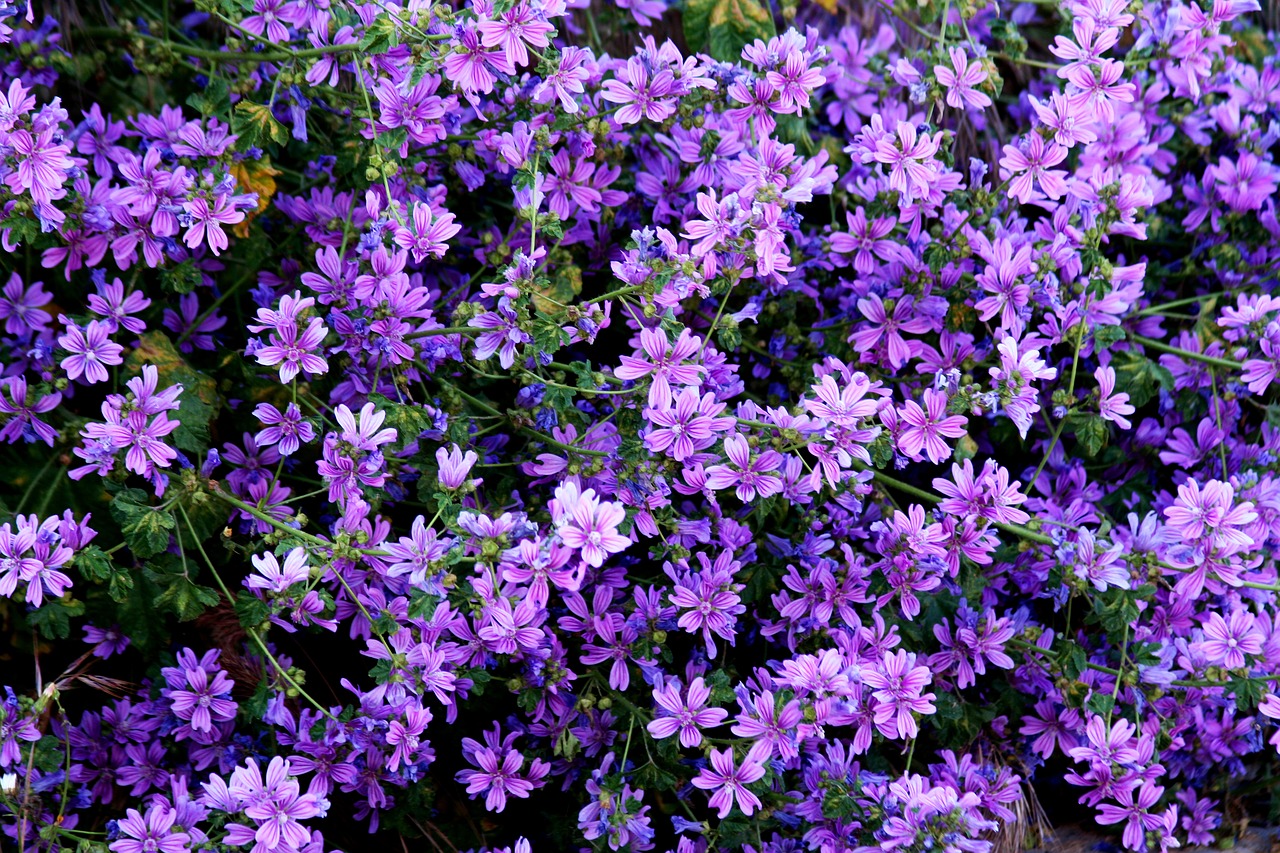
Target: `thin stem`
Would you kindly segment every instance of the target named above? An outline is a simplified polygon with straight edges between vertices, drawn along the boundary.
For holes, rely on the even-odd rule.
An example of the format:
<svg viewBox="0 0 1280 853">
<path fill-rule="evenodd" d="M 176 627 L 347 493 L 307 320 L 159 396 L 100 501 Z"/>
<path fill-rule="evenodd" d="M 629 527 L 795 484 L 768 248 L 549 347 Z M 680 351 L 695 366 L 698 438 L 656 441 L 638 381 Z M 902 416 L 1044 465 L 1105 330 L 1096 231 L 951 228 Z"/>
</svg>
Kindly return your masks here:
<svg viewBox="0 0 1280 853">
<path fill-rule="evenodd" d="M 1236 361 L 1178 348 L 1159 341 L 1133 334 L 1129 334 L 1128 339 L 1146 347 L 1187 359 L 1233 370 L 1239 370 L 1243 368 L 1243 364 Z"/>
<path fill-rule="evenodd" d="M 337 722 L 337 718 L 326 708 L 308 694 L 290 673 L 284 669 L 269 650 L 259 635 L 258 630 L 256 628 L 245 631 L 285 681 L 304 698 L 326 717 Z M 229 603 L 234 605 L 235 599 L 197 537 L 192 536 L 193 542 Z M 178 507 L 188 528 L 191 529 L 191 523 L 184 507 L 179 502 Z M 181 535 L 179 531 L 179 542 L 181 542 Z"/>
<path fill-rule="evenodd" d="M 211 493 L 225 502 L 242 510 L 258 520 L 268 524 L 277 529 L 318 547 L 332 552 L 340 546 L 336 543 L 293 527 L 260 510 L 255 506 L 230 495 L 214 484 L 211 489 Z M 387 552 L 374 549 L 351 548 L 356 551 L 367 556 L 389 556 Z"/>
</svg>

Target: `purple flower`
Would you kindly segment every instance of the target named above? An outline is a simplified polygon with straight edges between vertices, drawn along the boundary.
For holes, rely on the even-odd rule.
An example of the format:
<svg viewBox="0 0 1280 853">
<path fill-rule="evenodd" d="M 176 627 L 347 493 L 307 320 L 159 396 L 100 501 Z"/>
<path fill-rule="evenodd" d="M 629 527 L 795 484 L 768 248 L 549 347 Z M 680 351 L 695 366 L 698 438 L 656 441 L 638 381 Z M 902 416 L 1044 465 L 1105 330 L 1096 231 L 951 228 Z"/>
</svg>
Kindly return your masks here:
<svg viewBox="0 0 1280 853">
<path fill-rule="evenodd" d="M 524 763 L 524 757 L 508 744 L 482 745 L 470 738 L 463 738 L 464 754 L 468 761 L 477 766 L 477 770 L 468 769 L 457 772 L 457 781 L 467 785 L 467 792 L 473 798 L 480 793 L 486 793 L 485 806 L 489 812 L 500 812 L 504 810 L 508 796 L 520 798 L 528 798 L 533 789 L 541 785 L 541 780 L 550 772 L 550 766 L 538 759 L 534 759 L 525 773 L 521 775 L 520 770 Z"/>
<path fill-rule="evenodd" d="M 1004 155 L 1000 161 L 1002 179 L 1010 181 L 1008 195 L 1024 204 L 1045 197 L 1056 200 L 1066 194 L 1065 172 L 1049 168 L 1062 162 L 1067 156 L 1067 149 L 1054 142 L 1046 144 L 1041 136 L 1033 133 L 1024 139 L 1022 148 L 1012 145 L 1004 145 Z M 1038 181 L 1040 189 L 1038 193 L 1033 184 Z"/>
<path fill-rule="evenodd" d="M 289 551 L 282 568 L 274 554 L 269 553 L 252 556 L 251 561 L 258 574 L 249 575 L 244 582 L 249 589 L 260 590 L 277 594 L 283 593 L 295 584 L 306 581 L 310 575 L 306 550 L 300 546 Z"/>
<path fill-rule="evenodd" d="M 966 418 L 959 415 L 947 415 L 947 396 L 931 388 L 924 390 L 925 408 L 910 399 L 898 413 L 902 425 L 897 444 L 902 453 L 910 458 L 918 460 L 922 450 L 931 463 L 940 463 L 950 455 L 950 449 L 942 438 L 957 438 L 967 435 Z"/>
<path fill-rule="evenodd" d="M 599 568 L 610 554 L 619 553 L 631 545 L 630 539 L 618 533 L 617 527 L 626 519 L 626 513 L 622 505 L 614 502 L 600 501 L 593 489 L 588 489 L 580 493 L 568 483 L 555 490 L 558 503 L 557 531 L 562 541 L 569 547 L 580 551 L 582 559 L 587 565 Z"/>
<path fill-rule="evenodd" d="M 401 764 L 421 763 L 425 760 L 430 760 L 431 750 L 423 745 L 421 737 L 433 716 L 429 709 L 419 707 L 406 708 L 404 721 L 394 720 L 390 722 L 387 734 L 387 743 L 395 748 L 387 769 L 394 773 Z"/>
<path fill-rule="evenodd" d="M 767 498 L 783 490 L 783 480 L 775 473 L 782 463 L 782 456 L 777 451 L 767 450 L 753 458 L 750 446 L 746 438 L 740 435 L 733 435 L 725 439 L 724 448 L 731 465 L 714 465 L 707 469 L 707 486 L 719 490 L 735 486 L 735 494 L 743 503 L 749 503 L 757 497 Z"/>
<path fill-rule="evenodd" d="M 0 432 L 0 437 L 12 444 L 20 439 L 30 443 L 42 441 L 52 448 L 58 432 L 36 416 L 55 410 L 62 400 L 62 393 L 55 392 L 36 397 L 32 402 L 28 402 L 28 386 L 24 376 L 20 375 L 8 379 L 0 390 L 0 412 L 11 416 Z"/>
<path fill-rule="evenodd" d="M 223 722 L 234 719 L 238 705 L 229 697 L 233 684 L 226 672 L 216 667 L 217 651 L 198 661 L 189 649 L 179 655 L 178 667 L 166 667 L 162 672 L 168 685 L 160 693 L 169 700 L 172 713 L 186 724 L 183 728 L 187 735 L 201 738 L 212 733 L 215 722 Z"/>
<path fill-rule="evenodd" d="M 412 216 L 413 227 L 398 226 L 395 235 L 396 244 L 410 252 L 415 262 L 420 263 L 427 257 L 442 258 L 447 250 L 447 242 L 461 230 L 461 225 L 455 224 L 454 214 L 446 212 L 437 218 L 429 205 L 420 203 L 414 205 Z"/>
<path fill-rule="evenodd" d="M 952 46 L 949 50 L 952 66 L 935 65 L 933 69 L 939 83 L 947 89 L 946 103 L 956 109 L 962 109 L 967 105 L 981 109 L 991 106 L 991 99 L 986 94 L 974 89 L 988 78 L 988 74 L 979 64 L 970 64 L 968 57 L 963 48 Z"/>
<path fill-rule="evenodd" d="M 503 368 L 509 368 L 514 364 L 517 346 L 533 342 L 533 337 L 520 328 L 518 319 L 510 307 L 500 302 L 496 310 L 487 312 L 470 320 L 469 325 L 476 328 L 486 330 L 476 338 L 474 355 L 477 360 L 484 360 L 499 352 L 499 362 Z"/>
<path fill-rule="evenodd" d="M 163 441 L 164 437 L 170 434 L 180 426 L 180 421 L 170 419 L 166 413 L 162 412 L 149 420 L 142 410 L 131 411 L 117 422 L 108 424 L 103 433 L 111 442 L 115 450 L 126 449 L 125 462 L 128 469 L 149 479 L 155 474 L 157 468 L 168 468 L 178 453 Z"/>
<path fill-rule="evenodd" d="M 103 659 L 122 653 L 130 645 L 131 639 L 124 634 L 117 624 L 107 629 L 101 629 L 88 624 L 84 628 L 84 642 L 95 645 L 91 651 L 94 656 Z"/>
<path fill-rule="evenodd" d="M 1235 489 L 1228 483 L 1217 480 L 1208 480 L 1202 489 L 1194 478 L 1178 487 L 1176 501 L 1164 510 L 1168 525 L 1179 536 L 1188 541 L 1203 540 L 1209 547 L 1218 549 L 1220 556 L 1227 556 L 1251 548 L 1254 542 L 1247 533 L 1240 528 L 1254 521 L 1258 517 L 1251 502 L 1244 502 L 1234 506 Z"/>
<path fill-rule="evenodd" d="M 619 379 L 636 380 L 652 376 L 648 400 L 650 407 L 661 410 L 669 409 L 673 401 L 671 384 L 693 385 L 698 383 L 705 368 L 695 364 L 682 364 L 701 352 L 699 340 L 687 329 L 683 330 L 673 346 L 662 329 L 642 329 L 639 336 L 641 347 L 648 360 L 625 355 L 621 357 L 621 365 L 614 373 Z"/>
<path fill-rule="evenodd" d="M 699 394 L 698 389 L 690 386 L 683 389 L 675 398 L 673 407 L 665 409 L 649 408 L 643 413 L 653 426 L 645 436 L 645 445 L 654 453 L 668 453 L 678 461 L 684 461 L 698 451 L 707 449 L 715 443 L 715 434 L 735 428 L 736 421 L 729 417 L 718 417 L 726 408 L 725 404 L 717 402 L 713 394 Z"/>
<path fill-rule="evenodd" d="M 314 428 L 309 421 L 304 420 L 300 409 L 296 403 L 290 402 L 282 413 L 269 403 L 259 403 L 254 410 L 254 416 L 266 426 L 258 432 L 255 439 L 259 447 L 275 446 L 281 456 L 289 456 L 297 452 L 301 445 L 313 441 L 316 435 Z"/>
<path fill-rule="evenodd" d="M 442 447 L 437 449 L 435 456 L 439 470 L 439 484 L 448 490 L 472 489 L 484 481 L 480 478 L 468 480 L 468 475 L 478 459 L 478 455 L 471 449 L 463 453 L 456 443 L 449 451 Z"/>
<path fill-rule="evenodd" d="M 116 853 L 184 853 L 189 850 L 190 837 L 187 833 L 173 830 L 177 815 L 177 811 L 163 804 L 156 804 L 149 807 L 144 818 L 137 810 L 129 808 L 126 817 L 118 822 L 119 831 L 126 837 L 111 843 L 108 848 Z"/>
<path fill-rule="evenodd" d="M 70 354 L 60 362 L 60 366 L 67 371 L 68 378 L 74 381 L 82 376 L 88 384 L 106 381 L 109 377 L 106 366 L 122 364 L 123 347 L 109 340 L 110 331 L 106 323 L 96 320 L 90 321 L 83 331 L 64 317 L 59 319 L 69 330 L 58 339 L 58 344 Z"/>
<path fill-rule="evenodd" d="M 1227 621 L 1220 613 L 1210 613 L 1202 626 L 1205 639 L 1197 645 L 1211 663 L 1231 669 L 1240 669 L 1246 666 L 1245 654 L 1258 655 L 1264 650 L 1264 638 L 1255 627 L 1255 616 L 1242 609 L 1235 609 Z"/>
<path fill-rule="evenodd" d="M 55 128 L 52 127 L 32 133 L 25 129 L 19 129 L 10 134 L 7 141 L 17 158 L 17 167 L 6 176 L 6 184 L 16 193 L 30 191 L 32 199 L 38 203 L 48 203 L 65 195 L 62 187 L 74 165 L 69 156 L 71 147 L 62 141 L 55 141 L 55 136 L 61 137 Z"/>
<path fill-rule="evenodd" d="M 728 816 L 736 803 L 744 815 L 750 816 L 762 805 L 761 800 L 745 787 L 764 776 L 765 770 L 762 764 L 748 758 L 736 766 L 732 747 L 721 750 L 712 750 L 710 754 L 711 767 L 702 769 L 692 782 L 695 787 L 714 792 L 709 799 L 709 806 L 719 809 L 719 816 L 722 820 Z"/>
<path fill-rule="evenodd" d="M 102 283 L 98 285 L 98 292 L 87 297 L 89 306 L 93 311 L 103 317 L 102 323 L 109 333 L 113 334 L 122 328 L 135 334 L 141 334 L 147 327 L 143 321 L 131 315 L 144 310 L 151 305 L 151 300 L 145 297 L 141 291 L 135 290 L 126 295 L 122 281 L 117 277 L 111 284 Z"/>
<path fill-rule="evenodd" d="M 931 182 L 935 179 L 934 156 L 939 149 L 942 134 L 918 133 L 914 125 L 905 121 L 898 121 L 895 140 L 893 133 L 879 140 L 875 145 L 874 160 L 890 166 L 889 187 L 899 192 L 909 201 L 928 194 Z"/>
<path fill-rule="evenodd" d="M 19 274 L 15 273 L 9 277 L 0 296 L 0 317 L 5 320 L 5 332 L 14 335 L 22 335 L 43 330 L 51 319 L 51 315 L 41 307 L 52 301 L 53 295 L 43 290 L 43 283 L 37 282 L 25 288 Z"/>
<path fill-rule="evenodd" d="M 316 353 L 328 331 L 320 318 L 311 318 L 306 330 L 299 334 L 297 327 L 292 325 L 286 326 L 271 336 L 269 344 L 256 350 L 254 354 L 259 364 L 270 367 L 278 364 L 281 383 L 291 383 L 300 372 L 311 378 L 328 372 L 328 362 Z"/>
<path fill-rule="evenodd" d="M 915 666 L 915 654 L 900 650 L 895 653 L 885 652 L 879 669 L 870 669 L 863 672 L 863 682 L 873 689 L 872 697 L 876 700 L 875 711 L 875 723 L 883 735 L 890 738 L 910 739 L 916 737 L 919 729 L 913 714 L 932 714 L 936 709 L 932 702 L 936 694 L 922 692 L 932 679 L 929 669 L 925 666 Z"/>
<path fill-rule="evenodd" d="M 621 106 L 615 114 L 616 121 L 621 125 L 635 124 L 643 118 L 655 122 L 661 122 L 675 111 L 675 100 L 669 96 L 674 94 L 674 79 L 669 69 L 663 68 L 651 75 L 648 66 L 638 57 L 632 56 L 620 72 L 621 78 L 604 81 L 602 95 L 605 100 Z"/>
<path fill-rule="evenodd" d="M 1161 816 L 1150 813 L 1160 798 L 1165 789 L 1151 781 L 1144 781 L 1136 791 L 1136 797 L 1134 788 L 1121 788 L 1114 794 L 1119 805 L 1103 804 L 1099 806 L 1098 823 L 1106 825 L 1125 821 L 1126 825 L 1122 837 L 1123 845 L 1130 850 L 1139 851 L 1147 849 L 1146 842 L 1146 831 L 1158 828 L 1161 824 Z"/>
<path fill-rule="evenodd" d="M 1132 428 L 1132 423 L 1126 418 L 1136 410 L 1129 403 L 1129 393 L 1115 393 L 1115 370 L 1109 366 L 1097 368 L 1094 373 L 1095 378 L 1099 385 L 1099 408 L 1102 419 L 1116 423 L 1122 429 L 1128 430 Z"/>
<path fill-rule="evenodd" d="M 199 247 L 207 242 L 215 256 L 229 246 L 229 240 L 221 226 L 237 224 L 245 220 L 245 214 L 228 203 L 226 196 L 216 196 L 212 204 L 204 197 L 195 197 L 183 206 L 191 222 L 183 239 L 187 246 L 194 249 Z"/>
<path fill-rule="evenodd" d="M 249 759 L 245 766 L 236 768 L 227 787 L 228 796 L 238 807 L 229 811 L 243 811 L 244 815 L 257 823 L 256 828 L 235 824 L 228 825 L 227 843 L 238 846 L 254 841 L 258 850 L 299 850 L 311 842 L 311 834 L 298 821 L 324 815 L 328 807 L 328 801 L 313 794 L 301 794 L 297 779 L 290 775 L 291 763 L 279 755 L 270 760 L 264 779 L 256 761 Z"/>
<path fill-rule="evenodd" d="M 654 700 L 659 709 L 658 714 L 647 726 L 647 730 L 656 738 L 665 738 L 679 732 L 681 746 L 693 749 L 703 743 L 702 729 L 719 726 L 729 714 L 725 709 L 706 706 L 712 692 L 700 676 L 690 682 L 685 698 L 681 698 L 679 681 L 675 679 L 668 681 L 666 685 L 653 691 Z"/>
</svg>

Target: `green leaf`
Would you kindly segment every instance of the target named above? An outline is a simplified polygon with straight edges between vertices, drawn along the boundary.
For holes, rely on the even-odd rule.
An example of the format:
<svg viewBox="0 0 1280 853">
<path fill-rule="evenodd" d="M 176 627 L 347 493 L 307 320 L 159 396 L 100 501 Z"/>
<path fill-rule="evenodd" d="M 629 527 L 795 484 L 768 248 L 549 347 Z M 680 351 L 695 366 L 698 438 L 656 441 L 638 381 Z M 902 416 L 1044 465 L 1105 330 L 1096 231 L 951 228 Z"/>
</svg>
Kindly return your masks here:
<svg viewBox="0 0 1280 853">
<path fill-rule="evenodd" d="M 144 569 L 145 575 L 159 587 L 160 592 L 155 601 L 156 607 L 174 613 L 180 621 L 189 621 L 198 617 L 206 610 L 219 602 L 219 595 L 214 589 L 196 584 L 192 577 L 197 570 L 195 564 L 166 553 L 162 558 L 154 561 Z"/>
<path fill-rule="evenodd" d="M 373 24 L 366 28 L 365 35 L 359 44 L 360 52 L 368 54 L 377 54 L 384 53 L 399 45 L 399 35 L 396 24 L 396 19 L 389 15 L 379 15 Z"/>
<path fill-rule="evenodd" d="M 1100 325 L 1094 329 L 1094 338 L 1099 351 L 1105 350 L 1115 343 L 1125 339 L 1126 334 L 1123 328 L 1118 325 Z"/>
<path fill-rule="evenodd" d="M 47 599 L 41 607 L 27 614 L 28 623 L 47 639 L 66 639 L 70 633 L 70 619 L 84 615 L 85 609 L 84 603 L 74 599 Z"/>
<path fill-rule="evenodd" d="M 1091 458 L 1096 457 L 1105 445 L 1108 437 L 1108 431 L 1105 423 L 1100 416 L 1090 415 L 1084 417 L 1082 421 L 1076 428 L 1076 438 L 1086 455 Z"/>
<path fill-rule="evenodd" d="M 539 351 L 549 354 L 553 354 L 568 343 L 568 337 L 560 325 L 551 318 L 540 315 L 534 318 L 532 333 L 533 342 Z"/>
<path fill-rule="evenodd" d="M 78 552 L 73 559 L 73 564 L 85 580 L 107 583 L 108 593 L 112 600 L 118 603 L 123 603 L 134 588 L 134 580 L 129 570 L 116 565 L 110 555 L 97 546 L 91 545 Z"/>
<path fill-rule="evenodd" d="M 686 43 L 690 51 L 703 51 L 707 48 L 711 15 L 719 0 L 688 0 L 683 10 L 683 24 Z"/>
<path fill-rule="evenodd" d="M 163 388 L 176 384 L 184 386 L 179 400 L 181 406 L 175 416 L 182 424 L 172 435 L 174 444 L 180 449 L 198 455 L 209 447 L 209 425 L 221 405 L 215 381 L 210 377 L 192 368 L 181 355 L 167 335 L 156 330 L 141 335 L 138 345 L 125 361 L 126 368 L 137 374 L 146 364 L 154 365 L 157 369 L 159 387 Z"/>
<path fill-rule="evenodd" d="M 203 276 L 199 269 L 189 260 L 172 267 L 161 270 L 161 280 L 162 288 L 167 292 L 182 295 L 193 292 L 197 286 L 201 284 Z"/>
<path fill-rule="evenodd" d="M 110 506 L 111 515 L 120 526 L 120 530 L 130 550 L 140 559 L 147 559 L 164 551 L 169 545 L 171 532 L 176 525 L 173 515 L 169 512 L 152 507 L 147 503 L 148 495 L 139 489 L 126 489 L 117 494 Z"/>
<path fill-rule="evenodd" d="M 258 598 L 247 591 L 243 590 L 236 595 L 235 610 L 241 625 L 250 630 L 257 628 L 267 621 L 270 616 L 270 606 L 264 601 Z"/>
<path fill-rule="evenodd" d="M 392 150 L 398 150 L 404 145 L 408 138 L 407 128 L 399 127 L 379 134 L 376 138 L 378 145 L 385 149 Z"/>
<path fill-rule="evenodd" d="M 289 138 L 289 130 L 273 116 L 268 106 L 246 101 L 242 101 L 236 104 L 231 123 L 233 132 L 239 137 L 237 146 L 241 151 L 251 147 L 262 147 L 270 143 L 285 144 Z"/>
<path fill-rule="evenodd" d="M 14 243 L 27 243 L 33 240 L 41 234 L 39 222 L 34 216 L 14 214 L 0 222 L 0 228 L 10 230 L 10 241 Z"/>
<path fill-rule="evenodd" d="M 712 11 L 709 20 L 710 53 L 715 59 L 725 62 L 737 62 L 741 57 L 743 48 L 757 39 L 768 39 L 776 34 L 773 17 L 766 7 L 757 0 L 719 0 Z"/>
<path fill-rule="evenodd" d="M 378 394 L 371 394 L 369 400 L 377 409 L 385 414 L 384 426 L 396 429 L 398 438 L 389 445 L 397 452 L 403 450 L 406 445 L 417 440 L 421 433 L 434 427 L 434 422 L 420 404 L 402 404 Z"/>
<path fill-rule="evenodd" d="M 1086 707 L 1095 714 L 1100 715 L 1105 715 L 1111 712 L 1115 705 L 1115 700 L 1110 694 L 1094 692 L 1086 702 Z"/>
<path fill-rule="evenodd" d="M 218 77 L 212 77 L 204 88 L 189 97 L 185 103 L 205 116 L 224 116 L 229 108 L 229 86 L 225 79 Z"/>
<path fill-rule="evenodd" d="M 230 516 L 227 505 L 206 491 L 197 489 L 187 493 L 180 500 L 185 514 L 182 534 L 185 544 L 191 544 L 192 540 L 203 543 L 226 527 Z"/>
</svg>

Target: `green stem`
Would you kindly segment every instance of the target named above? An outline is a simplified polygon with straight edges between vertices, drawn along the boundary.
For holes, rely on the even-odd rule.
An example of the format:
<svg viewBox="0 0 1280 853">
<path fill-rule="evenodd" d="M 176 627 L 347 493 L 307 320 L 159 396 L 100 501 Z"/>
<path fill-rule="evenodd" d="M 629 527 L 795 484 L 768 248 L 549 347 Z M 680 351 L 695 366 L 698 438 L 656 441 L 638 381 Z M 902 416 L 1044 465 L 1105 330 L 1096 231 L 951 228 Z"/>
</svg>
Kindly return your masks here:
<svg viewBox="0 0 1280 853">
<path fill-rule="evenodd" d="M 268 524 L 277 529 L 315 546 L 332 552 L 340 546 L 336 543 L 298 529 L 287 524 L 260 510 L 255 506 L 239 499 L 227 493 L 216 485 L 211 487 L 211 493 L 225 502 L 244 511 L 256 519 Z M 352 548 L 360 553 L 369 556 L 388 556 L 387 552 L 374 549 Z"/>
<path fill-rule="evenodd" d="M 462 335 L 475 336 L 481 334 L 484 330 L 478 327 L 466 326 L 460 327 L 447 327 L 417 331 L 404 335 L 404 339 L 412 339 L 435 336 L 453 335 L 455 334 Z"/>
<path fill-rule="evenodd" d="M 1145 347 L 1177 356 L 1183 358 L 1233 370 L 1239 370 L 1243 368 L 1243 364 L 1236 361 L 1178 348 L 1149 338 L 1129 333 L 1128 339 Z"/>
<path fill-rule="evenodd" d="M 262 653 L 270 662 L 279 674 L 297 693 L 308 701 L 325 716 L 336 722 L 337 718 L 326 708 L 308 694 L 289 672 L 283 668 L 266 646 L 256 628 L 245 631 Z M 215 580 L 230 604 L 234 605 L 235 599 L 213 564 L 213 563 L 197 537 L 192 536 L 193 541 Z M 184 507 L 179 502 L 178 507 L 189 531 L 191 528 L 191 523 Z"/>
</svg>

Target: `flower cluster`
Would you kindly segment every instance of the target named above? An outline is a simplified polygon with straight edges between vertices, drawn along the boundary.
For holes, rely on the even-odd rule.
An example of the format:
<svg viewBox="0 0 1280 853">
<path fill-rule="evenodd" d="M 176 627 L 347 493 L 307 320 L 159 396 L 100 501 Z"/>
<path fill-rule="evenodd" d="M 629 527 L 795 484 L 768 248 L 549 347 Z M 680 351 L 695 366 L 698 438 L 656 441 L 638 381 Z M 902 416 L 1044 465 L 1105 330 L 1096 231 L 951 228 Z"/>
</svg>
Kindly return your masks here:
<svg viewBox="0 0 1280 853">
<path fill-rule="evenodd" d="M 1280 738 L 1280 298 L 1273 289 L 1280 252 L 1280 40 L 1255 0 L 837 3 L 832 0 L 455 0 L 128 0 L 55 18 L 0 0 L 0 617 L 12 666 L 0 705 L 0 828 L 5 844 L 32 851 L 327 853 L 381 844 L 506 853 L 561 849 L 852 853 L 1010 850 L 1050 822 L 1088 823 L 1134 853 L 1226 841 L 1245 818 L 1267 819 Z"/>
</svg>

